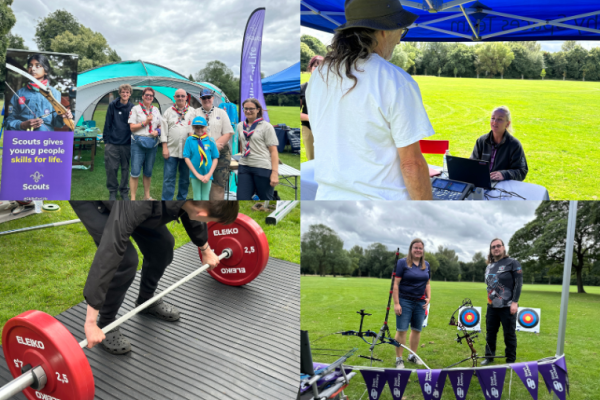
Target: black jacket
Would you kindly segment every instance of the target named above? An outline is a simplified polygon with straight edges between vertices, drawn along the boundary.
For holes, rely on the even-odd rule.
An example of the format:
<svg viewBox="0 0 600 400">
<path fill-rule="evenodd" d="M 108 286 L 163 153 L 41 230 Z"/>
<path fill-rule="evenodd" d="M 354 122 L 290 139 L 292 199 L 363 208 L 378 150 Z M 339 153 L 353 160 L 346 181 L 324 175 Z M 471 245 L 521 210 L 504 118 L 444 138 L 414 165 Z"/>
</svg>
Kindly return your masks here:
<svg viewBox="0 0 600 400">
<path fill-rule="evenodd" d="M 207 223 L 191 220 L 182 207 L 185 201 L 153 202 L 145 201 L 130 202 L 124 201 L 95 201 L 93 212 L 109 214 L 103 233 L 90 269 L 84 290 L 84 297 L 93 308 L 100 309 L 104 302 L 110 281 L 121 263 L 132 234 L 136 228 L 141 227 L 152 229 L 165 225 L 172 221 L 180 219 L 187 233 L 194 244 L 199 247 L 204 246 L 208 239 Z M 86 215 L 81 215 L 81 208 L 77 207 L 80 201 L 70 201 L 72 206 L 83 221 Z"/>
<path fill-rule="evenodd" d="M 304 113 L 308 115 L 308 110 L 306 102 L 306 91 L 308 83 L 307 81 L 306 83 L 302 84 L 301 87 L 301 93 L 300 97 L 301 101 L 301 113 Z M 310 129 L 310 122 L 308 121 L 301 121 L 301 125 L 306 127 Z"/>
<path fill-rule="evenodd" d="M 496 145 L 493 140 L 493 134 L 491 130 L 489 133 L 478 138 L 470 158 L 480 160 L 491 162 L 492 151 L 497 145 L 497 152 L 490 172 L 497 171 L 501 172 L 505 180 L 514 180 L 523 181 L 528 173 L 528 168 L 523 148 L 519 140 L 506 131 L 500 144 Z"/>
<path fill-rule="evenodd" d="M 105 120 L 103 135 L 103 139 L 105 143 L 117 145 L 130 145 L 131 141 L 131 133 L 130 126 L 128 122 L 130 112 L 134 105 L 130 102 L 122 104 L 119 97 L 109 104 Z"/>
</svg>

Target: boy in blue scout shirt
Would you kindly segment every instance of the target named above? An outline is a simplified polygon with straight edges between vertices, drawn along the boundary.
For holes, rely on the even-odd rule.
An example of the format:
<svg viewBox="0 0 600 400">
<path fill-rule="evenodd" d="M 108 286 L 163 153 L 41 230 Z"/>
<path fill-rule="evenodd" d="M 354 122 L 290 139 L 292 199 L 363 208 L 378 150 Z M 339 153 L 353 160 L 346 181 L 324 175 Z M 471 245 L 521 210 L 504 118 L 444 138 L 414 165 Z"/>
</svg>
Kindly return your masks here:
<svg viewBox="0 0 600 400">
<path fill-rule="evenodd" d="M 187 137 L 183 152 L 183 155 L 190 170 L 190 179 L 192 186 L 194 200 L 209 200 L 209 195 L 213 177 L 213 173 L 217 165 L 212 159 L 219 159 L 219 151 L 214 140 L 207 135 L 207 122 L 205 118 L 201 117 L 196 117 L 192 122 L 194 133 Z"/>
<path fill-rule="evenodd" d="M 37 84 L 30 82 L 25 87 L 21 88 L 16 92 L 16 96 L 11 97 L 8 114 L 5 122 L 7 130 L 27 130 L 32 129 L 36 131 L 53 131 L 64 126 L 64 118 L 73 118 L 70 112 L 64 117 L 59 116 L 54 110 L 52 105 L 39 91 Z M 56 100 L 60 101 L 61 95 L 59 91 L 48 84 L 50 67 L 48 58 L 42 54 L 37 54 L 30 57 L 27 62 L 28 68 L 28 72 L 47 86 Z"/>
</svg>

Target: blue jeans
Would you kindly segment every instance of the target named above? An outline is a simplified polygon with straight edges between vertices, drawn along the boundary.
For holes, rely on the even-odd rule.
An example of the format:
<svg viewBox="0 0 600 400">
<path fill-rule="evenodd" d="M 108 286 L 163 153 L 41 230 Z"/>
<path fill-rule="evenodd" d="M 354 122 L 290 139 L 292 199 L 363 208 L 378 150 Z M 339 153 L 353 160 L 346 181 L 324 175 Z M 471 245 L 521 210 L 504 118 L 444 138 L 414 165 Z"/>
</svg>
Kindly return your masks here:
<svg viewBox="0 0 600 400">
<path fill-rule="evenodd" d="M 425 310 L 423 307 L 427 301 L 423 300 L 412 300 L 401 298 L 399 300 L 402 309 L 402 313 L 400 316 L 396 316 L 396 330 L 402 332 L 407 331 L 410 322 L 411 330 L 419 332 L 422 330 L 422 326 L 425 318 Z"/>
<path fill-rule="evenodd" d="M 179 170 L 179 176 L 177 200 L 186 200 L 187 197 L 190 179 L 190 172 L 184 158 L 169 157 L 164 164 L 162 199 L 164 201 L 169 200 L 173 200 L 177 170 Z"/>
<path fill-rule="evenodd" d="M 144 176 L 151 177 L 156 154 L 158 148 L 147 149 L 141 146 L 135 135 L 132 135 L 131 146 L 131 178 L 139 178 L 143 167 Z"/>
</svg>

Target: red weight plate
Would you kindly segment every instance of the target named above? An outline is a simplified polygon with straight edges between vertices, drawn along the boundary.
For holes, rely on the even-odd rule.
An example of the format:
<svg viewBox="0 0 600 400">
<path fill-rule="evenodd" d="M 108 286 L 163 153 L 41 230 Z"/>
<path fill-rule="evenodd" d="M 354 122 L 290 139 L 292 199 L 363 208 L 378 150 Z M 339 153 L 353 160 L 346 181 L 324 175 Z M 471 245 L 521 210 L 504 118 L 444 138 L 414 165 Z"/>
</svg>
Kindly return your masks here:
<svg viewBox="0 0 600 400">
<path fill-rule="evenodd" d="M 41 365 L 47 375 L 47 385 L 39 391 L 27 387 L 23 392 L 28 399 L 65 400 L 73 399 L 80 400 L 93 400 L 95 387 L 92 371 L 88 361 L 83 351 L 71 333 L 57 320 L 51 316 L 40 311 L 31 310 L 10 319 L 3 328 L 2 337 L 3 351 L 11 373 L 15 377 L 20 376 L 22 367 L 28 364 L 34 367 Z"/>
<path fill-rule="evenodd" d="M 230 248 L 234 254 L 228 259 L 222 259 L 218 267 L 208 272 L 218 281 L 229 286 L 240 286 L 248 283 L 255 279 L 266 267 L 269 256 L 269 248 L 266 236 L 261 227 L 251 218 L 243 214 L 239 214 L 237 219 L 233 224 L 225 225 L 214 222 L 208 223 L 208 241 L 215 254 L 219 255 L 226 248 Z"/>
</svg>

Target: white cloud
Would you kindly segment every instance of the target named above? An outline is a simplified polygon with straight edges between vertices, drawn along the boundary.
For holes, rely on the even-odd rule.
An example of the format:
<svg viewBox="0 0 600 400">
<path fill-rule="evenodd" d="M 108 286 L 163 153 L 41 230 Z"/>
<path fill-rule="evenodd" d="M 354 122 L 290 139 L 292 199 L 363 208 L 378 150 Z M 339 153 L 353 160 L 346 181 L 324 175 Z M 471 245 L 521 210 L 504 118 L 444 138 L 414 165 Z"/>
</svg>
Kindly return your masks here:
<svg viewBox="0 0 600 400">
<path fill-rule="evenodd" d="M 435 252 L 440 245 L 454 249 L 462 261 L 469 261 L 477 251 L 486 252 L 492 238 L 499 237 L 507 243 L 515 232 L 534 218 L 534 212 L 541 202 L 411 202 L 373 201 L 367 202 L 331 201 L 311 202 L 302 202 L 302 210 L 301 233 L 307 232 L 310 225 L 321 223 L 335 230 L 343 241 L 346 250 L 357 244 L 364 248 L 375 242 L 383 243 L 391 250 L 399 247 L 401 252 L 406 253 L 411 240 L 419 236 L 425 243 L 426 250 Z"/>
<path fill-rule="evenodd" d="M 261 70 L 268 76 L 278 72 L 299 61 L 299 3 L 295 0 L 265 0 L 261 1 L 227 0 L 213 1 L 169 0 L 124 1 L 120 0 L 90 1 L 66 0 L 29 0 L 13 2 L 12 8 L 18 20 L 11 32 L 22 36 L 30 49 L 38 48 L 33 40 L 38 20 L 59 9 L 67 10 L 75 16 L 80 23 L 102 34 L 123 60 L 142 60 L 162 65 L 187 76 L 200 70 L 210 61 L 221 60 L 239 77 L 242 40 L 247 20 L 253 10 L 259 7 L 266 7 L 263 37 Z"/>
</svg>

